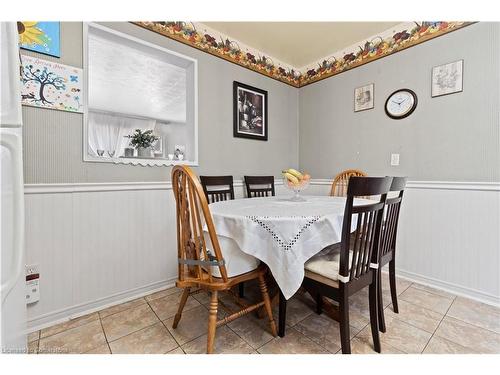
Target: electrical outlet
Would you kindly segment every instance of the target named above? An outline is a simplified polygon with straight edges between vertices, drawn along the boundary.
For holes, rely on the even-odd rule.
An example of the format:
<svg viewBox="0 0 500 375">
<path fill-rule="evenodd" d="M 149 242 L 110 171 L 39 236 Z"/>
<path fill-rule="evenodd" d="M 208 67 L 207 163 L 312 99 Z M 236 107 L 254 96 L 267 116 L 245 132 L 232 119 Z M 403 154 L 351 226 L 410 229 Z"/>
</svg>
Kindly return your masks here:
<svg viewBox="0 0 500 375">
<path fill-rule="evenodd" d="M 399 154 L 391 154 L 391 166 L 399 166 Z"/>
<path fill-rule="evenodd" d="M 26 283 L 26 303 L 28 304 L 33 303 L 39 301 L 40 296 L 39 285 L 39 278 L 40 278 L 38 265 L 25 265 Z"/>
</svg>

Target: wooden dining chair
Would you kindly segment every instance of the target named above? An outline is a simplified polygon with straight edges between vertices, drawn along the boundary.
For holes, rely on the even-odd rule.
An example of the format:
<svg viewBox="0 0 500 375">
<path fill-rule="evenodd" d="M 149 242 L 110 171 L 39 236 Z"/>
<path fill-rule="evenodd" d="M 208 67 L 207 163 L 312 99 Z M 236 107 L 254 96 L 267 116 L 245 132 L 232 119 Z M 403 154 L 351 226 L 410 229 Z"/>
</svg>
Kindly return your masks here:
<svg viewBox="0 0 500 375">
<path fill-rule="evenodd" d="M 259 197 L 275 196 L 274 176 L 244 176 L 246 186 L 247 196 L 248 198 Z"/>
<path fill-rule="evenodd" d="M 397 196 L 393 197 L 387 198 L 383 224 L 382 225 L 380 245 L 380 257 L 378 273 L 378 285 L 379 327 L 381 332 L 386 332 L 386 328 L 384 315 L 382 294 L 381 275 L 383 266 L 389 263 L 389 277 L 391 297 L 394 312 L 399 313 L 397 297 L 396 283 L 395 266 L 396 238 L 401 204 L 407 180 L 407 177 L 393 177 L 392 183 L 390 189 L 391 192 L 398 192 Z"/>
<path fill-rule="evenodd" d="M 349 297 L 369 286 L 370 323 L 375 352 L 381 351 L 377 313 L 378 273 L 379 243 L 385 200 L 391 184 L 392 178 L 388 177 L 350 177 L 343 221 L 340 252 L 324 255 L 315 256 L 305 264 L 305 277 L 302 285 L 316 300 L 317 313 L 321 313 L 324 296 L 338 303 L 338 317 L 340 325 L 340 330 L 342 353 L 346 354 L 351 352 L 349 328 Z M 354 197 L 380 195 L 379 200 L 369 204 L 361 205 L 354 205 Z M 351 234 L 355 222 L 355 234 Z"/>
<path fill-rule="evenodd" d="M 365 177 L 368 175 L 364 172 L 359 170 L 352 169 L 348 169 L 350 170 L 345 170 L 340 173 L 334 178 L 330 192 L 330 196 L 338 196 L 345 197 L 346 195 L 348 184 L 350 177 L 356 176 L 361 177 Z"/>
<path fill-rule="evenodd" d="M 277 336 L 276 327 L 272 312 L 270 300 L 265 279 L 267 268 L 264 264 L 259 265 L 256 269 L 239 275 L 228 277 L 222 250 L 221 250 L 206 196 L 200 183 L 190 168 L 179 164 L 172 169 L 172 182 L 176 205 L 178 261 L 178 279 L 175 286 L 184 289 L 172 326 L 175 330 L 181 318 L 183 309 L 189 296 L 200 291 L 210 292 L 207 345 L 207 353 L 213 353 L 216 328 L 264 306 L 267 313 L 272 335 Z M 258 279 L 263 301 L 250 305 L 241 301 L 233 294 L 237 303 L 243 308 L 239 311 L 234 312 L 222 319 L 217 320 L 218 300 L 218 293 L 225 291 L 232 294 L 231 288 L 242 282 Z M 208 235 L 209 243 L 207 243 L 203 232 L 205 225 Z M 219 278 L 213 275 L 214 271 L 218 271 Z"/>
<path fill-rule="evenodd" d="M 215 202 L 235 199 L 233 181 L 233 176 L 200 176 L 200 181 L 206 196 L 209 203 Z"/>
</svg>

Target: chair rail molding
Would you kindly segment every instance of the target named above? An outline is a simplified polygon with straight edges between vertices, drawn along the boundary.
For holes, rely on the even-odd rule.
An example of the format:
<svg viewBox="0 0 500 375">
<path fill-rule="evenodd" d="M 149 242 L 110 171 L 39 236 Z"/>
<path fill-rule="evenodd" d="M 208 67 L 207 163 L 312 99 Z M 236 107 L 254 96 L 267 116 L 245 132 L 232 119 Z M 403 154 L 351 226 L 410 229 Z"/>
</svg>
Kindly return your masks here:
<svg viewBox="0 0 500 375">
<path fill-rule="evenodd" d="M 26 234 L 26 263 L 39 264 L 41 301 L 28 306 L 28 321 L 31 329 L 52 324 L 147 294 L 172 284 L 177 275 L 176 253 L 175 202 L 170 181 L 154 182 L 25 184 Z M 500 240 L 500 212 L 494 208 L 500 206 L 500 182 L 409 181 L 403 204 L 399 228 L 396 266 L 398 275 L 406 278 L 491 304 L 500 305 L 500 276 L 498 272 Z M 304 195 L 328 195 L 332 181 L 328 179 L 314 179 Z M 291 195 L 280 178 L 275 178 L 276 194 L 283 197 Z M 236 198 L 245 197 L 244 181 L 234 180 Z"/>
</svg>

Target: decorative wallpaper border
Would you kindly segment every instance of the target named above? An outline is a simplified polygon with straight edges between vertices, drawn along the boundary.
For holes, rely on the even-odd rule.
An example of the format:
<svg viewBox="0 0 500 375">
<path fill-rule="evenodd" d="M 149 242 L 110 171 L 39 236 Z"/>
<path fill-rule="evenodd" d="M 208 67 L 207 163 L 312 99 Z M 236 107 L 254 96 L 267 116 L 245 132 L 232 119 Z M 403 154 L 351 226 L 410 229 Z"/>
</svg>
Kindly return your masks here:
<svg viewBox="0 0 500 375">
<path fill-rule="evenodd" d="M 428 22 L 406 22 L 399 24 L 394 27 L 326 57 L 315 63 L 299 69 L 284 63 L 238 41 L 231 39 L 226 35 L 212 29 L 201 23 L 187 22 L 149 21 L 132 22 L 139 26 L 239 65 L 295 87 L 302 87 L 376 60 L 464 27 L 475 22 L 448 22 L 444 21 Z"/>
</svg>

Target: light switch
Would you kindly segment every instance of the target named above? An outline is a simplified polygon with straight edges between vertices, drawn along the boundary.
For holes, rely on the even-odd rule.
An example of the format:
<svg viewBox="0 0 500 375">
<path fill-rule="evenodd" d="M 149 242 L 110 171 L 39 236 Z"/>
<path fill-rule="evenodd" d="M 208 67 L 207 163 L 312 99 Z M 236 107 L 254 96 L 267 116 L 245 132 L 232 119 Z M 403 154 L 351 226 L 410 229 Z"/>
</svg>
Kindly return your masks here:
<svg viewBox="0 0 500 375">
<path fill-rule="evenodd" d="M 391 154 L 391 166 L 398 166 L 399 164 L 399 154 Z"/>
</svg>

